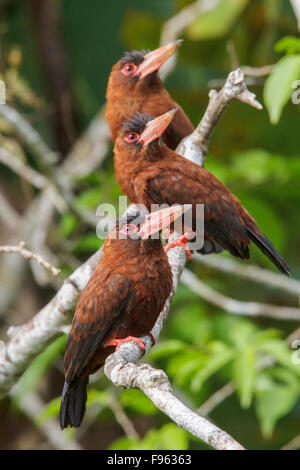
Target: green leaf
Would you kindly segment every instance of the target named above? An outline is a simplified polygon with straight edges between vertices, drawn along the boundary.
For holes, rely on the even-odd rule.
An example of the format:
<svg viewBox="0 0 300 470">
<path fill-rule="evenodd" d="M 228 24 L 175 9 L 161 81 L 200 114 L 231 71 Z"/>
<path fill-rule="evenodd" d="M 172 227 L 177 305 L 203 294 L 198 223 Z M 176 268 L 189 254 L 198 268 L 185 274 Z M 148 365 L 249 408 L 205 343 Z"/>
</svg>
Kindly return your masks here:
<svg viewBox="0 0 300 470">
<path fill-rule="evenodd" d="M 278 41 L 275 46 L 275 50 L 280 53 L 295 54 L 300 52 L 300 38 L 293 36 L 285 36 Z"/>
<path fill-rule="evenodd" d="M 156 360 L 165 357 L 171 356 L 183 350 L 186 346 L 184 342 L 179 340 L 169 340 L 161 343 L 156 346 L 155 349 L 148 354 L 148 358 L 152 360 Z"/>
<path fill-rule="evenodd" d="M 291 370 L 296 374 L 300 376 L 300 364 L 295 364 L 292 359 L 293 359 L 293 354 L 295 350 L 291 350 L 287 345 L 284 340 L 278 339 L 271 339 L 271 340 L 264 342 L 260 345 L 260 349 L 264 352 L 271 355 L 281 364 Z"/>
<path fill-rule="evenodd" d="M 292 85 L 295 80 L 300 79 L 300 54 L 295 55 L 291 55 L 283 58 L 278 61 L 274 69 L 267 79 L 264 88 L 264 101 L 268 110 L 270 118 L 272 124 L 277 124 L 280 118 L 284 105 L 290 100 L 293 89 Z"/>
<path fill-rule="evenodd" d="M 193 392 L 197 392 L 201 389 L 203 382 L 223 367 L 230 361 L 231 361 L 234 355 L 234 351 L 223 343 L 219 342 L 214 342 L 212 346 L 211 354 L 209 354 L 206 361 L 202 367 L 201 365 L 200 371 L 196 372 L 191 383 L 191 388 Z"/>
<path fill-rule="evenodd" d="M 199 16 L 187 29 L 187 35 L 189 39 L 196 40 L 203 40 L 219 38 L 228 33 L 248 3 L 249 0 L 222 0 L 217 6 L 210 11 Z"/>
<path fill-rule="evenodd" d="M 245 347 L 237 351 L 237 356 L 234 361 L 234 365 L 233 369 L 234 373 L 234 380 L 236 384 L 238 394 L 240 398 L 241 405 L 243 408 L 247 408 L 251 405 L 254 388 L 256 374 L 256 370 L 255 366 L 256 362 L 256 351 L 252 344 Z"/>
<path fill-rule="evenodd" d="M 188 433 L 184 430 L 173 423 L 168 423 L 161 428 L 158 434 L 160 448 L 164 450 L 188 450 Z"/>
<path fill-rule="evenodd" d="M 51 401 L 46 405 L 42 411 L 35 419 L 35 421 L 38 426 L 49 420 L 49 419 L 58 417 L 60 408 L 61 401 L 61 397 L 57 397 Z"/>
<path fill-rule="evenodd" d="M 88 233 L 80 238 L 78 241 L 74 243 L 72 250 L 74 253 L 89 252 L 94 252 L 98 250 L 104 241 L 102 239 L 101 241 L 95 233 Z"/>
<path fill-rule="evenodd" d="M 58 356 L 64 351 L 66 343 L 67 336 L 63 335 L 46 348 L 45 351 L 40 354 L 36 357 L 28 368 L 19 380 L 16 392 L 13 398 L 13 404 L 20 408 L 22 401 L 25 396 L 36 388 L 47 371 L 52 365 L 55 361 Z"/>
<path fill-rule="evenodd" d="M 275 426 L 278 419 L 286 415 L 294 406 L 299 396 L 299 386 L 290 383 L 286 384 L 279 384 L 271 378 L 272 371 L 270 371 L 261 374 L 257 379 L 255 397 L 256 397 L 255 404 L 256 412 L 261 424 L 263 434 L 266 439 L 271 437 Z"/>
<path fill-rule="evenodd" d="M 92 388 L 88 390 L 87 407 L 95 403 L 97 403 L 105 407 L 108 405 L 110 398 L 108 392 L 109 391 L 102 390 L 100 391 L 96 389 Z"/>
<path fill-rule="evenodd" d="M 121 393 L 119 400 L 123 407 L 127 407 L 136 412 L 140 414 L 149 415 L 157 414 L 158 410 L 154 405 L 144 394 L 144 393 L 138 390 L 126 390 Z"/>
<path fill-rule="evenodd" d="M 59 226 L 59 230 L 61 234 L 64 238 L 68 238 L 75 231 L 79 224 L 78 220 L 74 214 L 69 213 L 62 215 Z"/>
</svg>

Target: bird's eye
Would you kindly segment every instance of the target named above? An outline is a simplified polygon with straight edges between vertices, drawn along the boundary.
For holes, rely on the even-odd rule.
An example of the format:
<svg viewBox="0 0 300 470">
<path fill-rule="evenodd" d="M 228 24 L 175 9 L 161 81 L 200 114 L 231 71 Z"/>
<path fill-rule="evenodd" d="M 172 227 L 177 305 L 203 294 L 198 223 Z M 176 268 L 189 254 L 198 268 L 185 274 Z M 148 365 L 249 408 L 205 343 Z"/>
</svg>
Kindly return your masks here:
<svg viewBox="0 0 300 470">
<path fill-rule="evenodd" d="M 138 232 L 138 227 L 134 224 L 127 224 L 123 226 L 122 231 L 125 235 L 129 235 L 130 236 Z"/>
<path fill-rule="evenodd" d="M 129 63 L 124 65 L 121 71 L 124 75 L 131 75 L 135 72 L 136 68 L 137 68 L 135 64 L 131 63 Z"/>
<path fill-rule="evenodd" d="M 139 138 L 139 134 L 135 133 L 136 132 L 131 132 L 126 135 L 125 140 L 126 142 L 131 143 L 136 142 Z"/>
</svg>

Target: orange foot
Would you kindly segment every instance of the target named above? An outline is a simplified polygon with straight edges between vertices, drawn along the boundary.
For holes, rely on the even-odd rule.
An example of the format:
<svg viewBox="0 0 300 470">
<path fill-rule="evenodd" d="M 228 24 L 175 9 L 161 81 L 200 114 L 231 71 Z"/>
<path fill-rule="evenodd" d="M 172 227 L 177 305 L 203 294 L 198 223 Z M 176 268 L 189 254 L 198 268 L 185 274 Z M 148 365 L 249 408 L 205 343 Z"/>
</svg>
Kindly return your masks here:
<svg viewBox="0 0 300 470">
<path fill-rule="evenodd" d="M 186 252 L 187 256 L 189 260 L 192 260 L 192 256 L 191 252 L 187 246 L 188 245 L 186 245 L 189 240 L 189 233 L 186 233 L 179 238 L 165 246 L 164 249 L 165 253 L 166 253 L 172 248 L 177 246 L 181 246 Z"/>
<path fill-rule="evenodd" d="M 131 336 L 129 336 L 123 339 L 114 339 L 110 341 L 107 345 L 108 346 L 116 346 L 116 351 L 118 350 L 119 346 L 123 343 L 129 342 L 133 341 L 138 344 L 138 346 L 143 350 L 141 351 L 145 351 L 145 346 L 143 342 L 138 338 Z"/>
</svg>

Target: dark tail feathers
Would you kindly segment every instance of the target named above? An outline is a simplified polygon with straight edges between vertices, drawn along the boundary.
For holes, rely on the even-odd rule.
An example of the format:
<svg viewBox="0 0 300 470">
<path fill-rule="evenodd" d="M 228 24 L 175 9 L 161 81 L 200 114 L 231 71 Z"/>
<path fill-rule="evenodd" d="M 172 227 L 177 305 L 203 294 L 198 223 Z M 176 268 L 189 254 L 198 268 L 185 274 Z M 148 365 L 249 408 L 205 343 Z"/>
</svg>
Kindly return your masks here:
<svg viewBox="0 0 300 470">
<path fill-rule="evenodd" d="M 247 230 L 249 237 L 260 249 L 274 264 L 281 272 L 289 276 L 290 276 L 290 270 L 288 266 L 284 260 L 274 247 L 270 241 L 266 238 L 261 231 L 259 235 L 247 226 Z"/>
<path fill-rule="evenodd" d="M 76 427 L 80 426 L 86 409 L 87 392 L 86 390 L 88 382 L 88 377 L 81 377 L 74 380 L 72 384 L 64 383 L 64 385 L 60 410 L 60 424 L 61 430 L 69 426 Z"/>
</svg>

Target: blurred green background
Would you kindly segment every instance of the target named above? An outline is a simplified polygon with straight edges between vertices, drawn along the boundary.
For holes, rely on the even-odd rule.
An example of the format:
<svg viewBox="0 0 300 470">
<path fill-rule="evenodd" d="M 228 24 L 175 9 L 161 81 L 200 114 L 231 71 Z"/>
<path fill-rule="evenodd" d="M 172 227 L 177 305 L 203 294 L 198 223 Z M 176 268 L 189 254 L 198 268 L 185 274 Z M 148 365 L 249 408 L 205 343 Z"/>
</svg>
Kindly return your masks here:
<svg viewBox="0 0 300 470">
<path fill-rule="evenodd" d="M 196 125 L 200 120 L 208 102 L 208 90 L 222 82 L 233 68 L 233 48 L 239 65 L 255 67 L 276 64 L 268 77 L 249 77 L 249 88 L 264 106 L 262 112 L 236 101 L 230 105 L 214 132 L 206 167 L 237 195 L 287 261 L 295 278 L 300 278 L 300 193 L 299 106 L 291 103 L 292 82 L 300 78 L 300 42 L 296 19 L 288 0 L 222 0 L 217 8 L 195 20 L 180 36 L 185 40 L 179 51 L 177 67 L 166 80 L 167 89 Z M 69 0 L 55 2 L 54 23 L 59 25 L 58 50 L 64 53 L 54 81 L 47 71 L 51 58 L 43 53 L 54 39 L 42 23 L 36 0 L 1 1 L 0 37 L 1 41 L 0 76 L 6 82 L 8 103 L 20 111 L 39 132 L 50 146 L 64 157 L 104 104 L 107 79 L 112 66 L 126 50 L 158 47 L 162 25 L 177 12 L 193 2 L 186 0 L 113 0 L 109 2 Z M 170 316 L 159 342 L 145 359 L 166 370 L 178 396 L 193 409 L 198 408 L 214 392 L 232 379 L 238 390 L 212 411 L 209 418 L 232 435 L 248 449 L 279 449 L 299 433 L 300 411 L 300 367 L 293 364 L 285 338 L 297 328 L 297 323 L 264 318 L 255 320 L 227 313 L 204 301 L 181 284 L 172 305 Z M 67 438 L 88 449 L 207 449 L 205 445 L 172 423 L 138 391 L 115 389 L 101 374 L 90 387 L 88 410 L 83 430 L 66 432 Z M 58 414 L 60 393 L 63 382 L 63 355 L 65 340 L 63 336 L 34 361 L 22 378 L 16 396 L 0 401 L 0 445 L 2 449 L 21 448 L 52 448 L 41 426 Z M 65 277 L 101 245 L 93 230 L 72 212 L 55 217 L 47 238 L 49 245 L 58 258 Z M 298 306 L 297 296 L 206 267 L 194 261 L 189 267 L 207 284 L 226 295 L 240 300 L 290 306 Z M 112 145 L 103 164 L 89 175 L 76 180 L 76 206 L 84 210 L 94 211 L 99 204 L 106 202 L 117 204 L 120 191 L 113 175 Z M 28 269 L 28 277 L 0 319 L 2 337 L 10 324 L 22 324 L 52 297 L 55 290 L 54 285 L 37 286 Z M 37 193 L 5 166 L 1 166 L 0 182 L 3 192 L 21 214 Z M 55 104 L 55 92 L 65 80 L 72 99 L 68 115 L 72 121 L 69 140 L 57 132 L 59 117 Z M 30 153 L 23 149 L 10 127 L 1 119 L 0 145 L 8 146 L 31 166 L 37 166 Z M 22 401 L 32 393 L 38 394 L 45 406 L 34 420 L 26 415 Z M 136 436 L 126 436 L 114 413 L 115 403 L 120 403 L 136 429 Z M 250 263 L 273 270 L 268 260 L 253 248 Z M 260 372 L 256 362 L 267 353 L 275 360 L 272 366 Z M 0 228 L 1 242 L 8 243 L 5 231 Z"/>
</svg>

